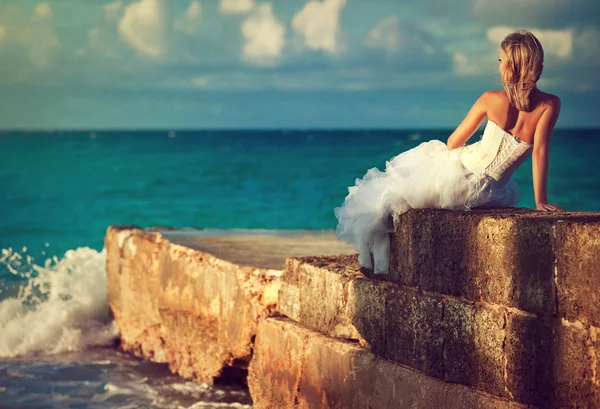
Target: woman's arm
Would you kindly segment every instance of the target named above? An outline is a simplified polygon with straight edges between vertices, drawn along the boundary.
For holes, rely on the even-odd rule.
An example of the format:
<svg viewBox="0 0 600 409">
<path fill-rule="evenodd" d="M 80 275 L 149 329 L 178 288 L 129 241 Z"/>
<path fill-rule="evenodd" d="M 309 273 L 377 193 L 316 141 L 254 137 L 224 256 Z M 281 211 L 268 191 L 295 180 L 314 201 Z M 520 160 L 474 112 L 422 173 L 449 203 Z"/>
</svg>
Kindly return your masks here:
<svg viewBox="0 0 600 409">
<path fill-rule="evenodd" d="M 534 136 L 534 144 L 532 156 L 532 170 L 534 194 L 537 209 L 545 211 L 555 211 L 562 210 L 561 207 L 549 204 L 547 198 L 547 182 L 549 163 L 549 150 L 552 133 L 560 112 L 561 103 L 559 98 L 554 96 L 549 102 L 548 106 L 543 113 L 537 124 Z"/>
<path fill-rule="evenodd" d="M 447 144 L 448 149 L 451 150 L 458 148 L 464 145 L 468 140 L 477 130 L 487 115 L 487 106 L 486 101 L 488 100 L 490 91 L 488 91 L 479 98 L 472 107 L 460 125 L 456 129 L 448 139 Z"/>
</svg>

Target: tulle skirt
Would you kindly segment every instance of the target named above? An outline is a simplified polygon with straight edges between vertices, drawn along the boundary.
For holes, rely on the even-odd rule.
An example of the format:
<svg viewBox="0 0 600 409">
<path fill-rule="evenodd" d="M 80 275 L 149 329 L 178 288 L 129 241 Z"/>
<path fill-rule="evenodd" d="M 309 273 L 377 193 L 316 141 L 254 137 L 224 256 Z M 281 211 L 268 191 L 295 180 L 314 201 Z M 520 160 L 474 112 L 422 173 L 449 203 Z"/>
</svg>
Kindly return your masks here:
<svg viewBox="0 0 600 409">
<path fill-rule="evenodd" d="M 352 244 L 359 254 L 359 261 L 362 266 L 373 270 L 375 274 L 387 273 L 389 254 L 389 233 L 394 231 L 400 214 L 412 208 L 437 208 L 459 210 L 468 210 L 472 208 L 499 207 L 512 207 L 519 201 L 519 191 L 517 185 L 512 178 L 501 185 L 493 179 L 484 174 L 475 174 L 464 166 L 459 156 L 462 148 L 449 150 L 446 144 L 438 140 L 432 140 L 419 145 L 394 157 L 386 163 L 385 171 L 381 171 L 376 168 L 369 169 L 362 179 L 356 179 L 355 185 L 348 188 L 348 193 L 342 205 L 333 210 L 338 222 L 336 230 L 338 238 Z M 374 265 L 370 262 L 373 254 Z"/>
</svg>

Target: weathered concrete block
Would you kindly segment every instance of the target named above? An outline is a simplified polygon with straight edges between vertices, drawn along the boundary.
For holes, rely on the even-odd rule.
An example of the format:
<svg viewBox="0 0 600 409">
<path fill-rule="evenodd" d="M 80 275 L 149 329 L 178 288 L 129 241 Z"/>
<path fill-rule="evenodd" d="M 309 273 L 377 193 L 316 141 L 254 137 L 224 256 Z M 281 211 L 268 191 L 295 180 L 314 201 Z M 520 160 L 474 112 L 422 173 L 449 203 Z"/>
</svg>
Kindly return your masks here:
<svg viewBox="0 0 600 409">
<path fill-rule="evenodd" d="M 384 330 L 384 338 L 366 340 L 372 345 L 383 343 L 384 357 L 420 370 L 427 374 L 443 379 L 444 373 L 444 341 L 446 337 L 446 330 L 443 319 L 443 300 L 439 297 L 432 296 L 401 287 L 387 286 L 384 297 L 386 304 Z M 369 302 L 363 298 L 362 302 Z"/>
<path fill-rule="evenodd" d="M 281 313 L 298 322 L 301 320 L 300 309 L 301 309 L 300 296 L 300 291 L 297 285 L 291 285 L 287 283 L 283 282 L 280 289 L 279 296 L 279 301 L 278 308 Z"/>
<path fill-rule="evenodd" d="M 273 313 L 276 307 L 281 271 L 238 266 L 201 251 L 169 242 L 160 234 L 140 230 L 111 227 L 106 234 L 108 290 L 109 303 L 121 332 L 121 348 L 138 356 L 161 362 L 168 362 L 172 370 L 184 377 L 192 377 L 202 382 L 211 382 L 227 368 L 235 368 L 242 377 L 251 357 L 253 342 L 258 318 Z"/>
<path fill-rule="evenodd" d="M 580 320 L 595 326 L 600 326 L 600 222 L 561 221 L 554 225 L 555 245 L 555 271 L 558 290 L 558 298 L 559 314 L 571 321 Z"/>
<path fill-rule="evenodd" d="M 376 408 L 381 409 L 414 408 L 481 409 L 524 408 L 520 404 L 506 401 L 466 386 L 442 381 L 401 365 L 380 358 L 355 343 L 330 338 L 305 328 L 287 319 L 267 318 L 259 322 L 254 355 L 249 368 L 249 386 L 255 408 L 283 409 L 290 408 Z"/>
<path fill-rule="evenodd" d="M 505 311 L 482 304 L 475 304 L 437 294 L 426 294 L 410 289 L 388 285 L 385 294 L 386 305 L 383 340 L 376 338 L 366 340 L 376 351 L 383 350 L 382 356 L 393 361 L 407 365 L 437 378 L 472 386 L 499 396 L 505 396 L 504 377 L 504 356 L 503 352 Z M 382 348 L 377 347 L 380 343 L 384 344 Z"/>
<path fill-rule="evenodd" d="M 296 282 L 297 286 L 288 282 L 288 269 L 284 270 L 282 289 L 280 293 L 280 311 L 300 323 L 330 336 L 357 340 L 363 345 L 368 345 L 373 353 L 399 363 L 404 364 L 438 378 L 474 386 L 499 395 L 505 394 L 504 381 L 504 366 L 502 350 L 504 339 L 505 311 L 489 305 L 476 304 L 455 298 L 433 293 L 423 293 L 414 288 L 406 287 L 383 281 L 368 279 L 361 273 L 356 256 L 314 257 L 288 259 L 287 267 L 293 269 L 291 282 Z M 314 284 L 321 279 L 329 284 Z"/>
<path fill-rule="evenodd" d="M 498 396 L 506 396 L 504 373 L 505 363 L 504 347 L 506 311 L 500 308 L 494 308 L 488 305 L 464 303 L 450 298 L 444 301 L 443 316 L 442 320 L 445 327 L 445 334 L 443 350 L 444 374 L 443 379 L 453 382 L 474 386 Z"/>
<path fill-rule="evenodd" d="M 389 315 L 388 310 L 393 307 L 388 301 L 387 293 L 393 290 L 393 286 L 389 285 L 374 285 L 374 281 L 363 278 L 358 278 L 351 281 L 348 288 L 348 300 L 347 305 L 348 307 L 345 313 L 349 317 L 346 319 L 352 323 L 359 337 L 356 337 L 363 346 L 369 345 L 372 351 L 377 355 L 384 356 L 389 349 L 386 342 L 387 323 L 386 319 Z M 349 331 L 346 338 L 352 338 L 352 332 Z"/>
<path fill-rule="evenodd" d="M 307 332 L 295 328 L 283 321 L 275 319 L 269 319 L 259 323 L 256 338 L 257 342 L 254 351 L 248 374 L 248 382 L 253 398 L 255 409 L 264 408 L 295 408 L 299 386 L 301 380 L 304 362 L 306 356 Z"/>
<path fill-rule="evenodd" d="M 540 319 L 530 315 L 520 314 L 513 314 L 508 317 L 507 328 L 506 353 L 507 366 L 506 370 L 507 382 L 507 389 L 516 400 L 545 408 L 588 407 L 600 407 L 600 389 L 596 379 L 597 353 L 590 330 L 579 323 L 574 324 L 554 319 Z"/>
<path fill-rule="evenodd" d="M 144 357 L 156 362 L 167 362 L 167 351 L 165 347 L 159 307 L 160 291 L 160 261 L 164 250 L 165 242 L 159 234 L 143 232 L 131 225 L 121 227 L 110 227 L 107 232 L 105 243 L 107 255 L 107 283 L 110 308 L 119 327 L 121 347 L 125 350 L 139 357 Z"/>
<path fill-rule="evenodd" d="M 279 296 L 279 312 L 313 327 L 322 329 L 327 328 L 326 333 L 336 337 L 360 339 L 360 335 L 356 331 L 348 313 L 339 313 L 351 308 L 348 297 L 348 286 L 354 278 L 363 276 L 357 263 L 356 255 L 342 255 L 338 256 L 328 256 L 293 258 L 288 258 L 286 262 L 285 277 Z"/>
<path fill-rule="evenodd" d="M 391 237 L 390 274 L 369 276 L 373 278 L 391 281 L 402 285 L 419 287 L 424 290 L 466 298 L 473 301 L 481 301 L 515 307 L 522 310 L 548 316 L 554 315 L 557 311 L 554 263 L 560 243 L 556 238 L 554 225 L 571 221 L 562 227 L 566 235 L 577 234 L 575 227 L 600 222 L 600 214 L 571 212 L 549 213 L 523 209 L 500 209 L 476 210 L 469 212 L 434 209 L 413 209 L 400 216 L 396 231 Z M 592 242 L 581 243 L 587 249 L 594 249 Z M 571 228 L 572 234 L 565 230 Z"/>
<path fill-rule="evenodd" d="M 368 279 L 360 273 L 356 258 L 341 257 L 337 266 L 335 257 L 317 258 L 291 259 L 299 288 L 287 282 L 287 269 L 283 276 L 283 288 L 288 287 L 287 293 L 281 292 L 280 297 L 293 299 L 294 311 L 292 318 L 314 330 L 333 336 L 357 340 L 363 345 L 368 345 L 372 353 L 443 380 L 468 385 L 495 395 L 515 399 L 521 402 L 543 405 L 550 402 L 591 404 L 598 395 L 598 389 L 593 382 L 596 371 L 596 328 L 558 318 L 544 318 L 509 307 L 468 300 L 436 293 L 423 292 L 418 289 L 384 281 Z M 331 296 L 319 285 L 308 285 L 315 282 L 312 276 L 327 277 L 342 287 Z M 297 313 L 306 308 L 322 311 L 338 308 L 334 320 L 322 319 L 323 315 Z M 568 374 L 568 381 L 560 379 L 559 374 Z M 547 348 L 549 342 L 559 347 Z"/>
</svg>

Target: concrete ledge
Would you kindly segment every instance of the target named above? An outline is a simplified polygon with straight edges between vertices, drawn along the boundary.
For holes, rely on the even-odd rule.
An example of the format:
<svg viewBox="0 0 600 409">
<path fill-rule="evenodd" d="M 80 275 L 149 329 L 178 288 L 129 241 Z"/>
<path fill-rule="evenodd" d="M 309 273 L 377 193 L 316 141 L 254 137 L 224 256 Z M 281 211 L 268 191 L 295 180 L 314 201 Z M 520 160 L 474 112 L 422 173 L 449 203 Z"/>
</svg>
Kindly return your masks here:
<svg viewBox="0 0 600 409">
<path fill-rule="evenodd" d="M 506 209 L 467 212 L 415 209 L 404 214 L 392 239 L 392 268 L 389 275 L 369 277 L 359 266 L 353 250 L 337 240 L 331 232 L 280 232 L 241 236 L 237 230 L 215 237 L 215 232 L 182 230 L 145 231 L 129 226 L 108 228 L 106 238 L 109 303 L 121 332 L 121 348 L 156 362 L 168 362 L 173 372 L 207 383 L 219 377 L 248 377 L 256 407 L 382 407 L 466 407 L 523 407 L 513 401 L 544 407 L 600 407 L 600 376 L 597 371 L 600 324 L 600 214 L 553 214 Z M 271 317 L 283 313 L 292 320 Z M 337 256 L 312 256 L 319 253 Z"/>
<path fill-rule="evenodd" d="M 396 232 L 391 237 L 390 273 L 386 275 L 376 275 L 372 277 L 428 291 L 513 307 L 540 315 L 551 316 L 558 314 L 569 319 L 585 320 L 600 327 L 600 295 L 590 299 L 590 293 L 600 294 L 600 214 L 567 212 L 551 213 L 520 209 L 475 210 L 468 212 L 434 209 L 413 209 L 400 216 Z"/>
<path fill-rule="evenodd" d="M 121 332 L 121 348 L 138 356 L 158 362 L 168 362 L 173 371 L 186 378 L 192 377 L 202 382 L 211 382 L 225 372 L 230 376 L 244 378 L 251 355 L 258 317 L 271 315 L 276 309 L 280 284 L 279 278 L 286 256 L 320 252 L 315 246 L 320 245 L 322 251 L 352 251 L 349 247 L 338 241 L 332 233 L 290 232 L 236 236 L 213 236 L 204 232 L 173 230 L 158 232 L 145 231 L 131 226 L 119 227 L 111 226 L 106 235 L 108 290 L 109 304 Z M 238 265 L 226 259 L 243 257 L 246 263 Z M 204 250 L 214 251 L 220 248 L 220 258 Z"/>
<path fill-rule="evenodd" d="M 109 305 L 120 330 L 120 341 L 122 349 L 155 362 L 168 362 L 168 353 L 164 339 L 165 328 L 161 324 L 161 319 L 159 309 L 159 301 L 162 293 L 160 282 L 161 271 L 158 265 L 163 255 L 164 240 L 159 234 L 151 233 L 145 233 L 133 226 L 109 227 L 105 239 L 105 244 L 107 256 L 107 278 Z M 132 239 L 133 233 L 137 233 L 137 237 Z"/>
<path fill-rule="evenodd" d="M 571 322 L 558 318 L 545 318 L 510 307 L 468 300 L 367 278 L 362 274 L 356 256 L 326 256 L 288 259 L 280 293 L 280 311 L 292 319 L 312 329 L 331 336 L 357 340 L 363 345 L 368 345 L 374 354 L 421 371 L 426 374 L 444 380 L 472 386 L 489 393 L 526 403 L 552 407 L 557 402 L 588 405 L 600 396 L 600 388 L 595 379 L 597 361 L 595 344 L 597 328 L 578 321 Z"/>
<path fill-rule="evenodd" d="M 276 306 L 280 272 L 233 265 L 206 253 L 171 243 L 158 233 L 151 233 L 136 229 L 123 229 L 112 227 L 107 231 L 106 242 L 108 263 L 109 303 L 121 332 L 121 348 L 138 356 L 160 362 L 168 362 L 171 370 L 186 378 L 192 377 L 202 382 L 211 382 L 223 372 L 224 368 L 233 367 L 242 372 L 246 370 L 252 352 L 252 342 L 258 317 L 269 315 Z"/>
<path fill-rule="evenodd" d="M 318 408 L 364 408 L 393 409 L 402 408 L 425 409 L 436 408 L 457 409 L 472 408 L 517 409 L 525 406 L 498 398 L 466 386 L 441 381 L 404 366 L 379 358 L 355 343 L 333 339 L 305 328 L 287 319 L 267 318 L 259 323 L 254 354 L 249 370 L 249 386 L 255 409 Z"/>
<path fill-rule="evenodd" d="M 282 285 L 279 295 L 279 312 L 295 320 L 334 337 L 353 339 L 364 341 L 354 322 L 354 317 L 360 314 L 354 308 L 352 285 L 356 279 L 365 277 L 360 271 L 356 255 L 341 255 L 339 256 L 311 256 L 299 258 L 288 258 L 285 266 Z M 373 296 L 372 300 L 375 305 L 378 301 Z"/>
</svg>

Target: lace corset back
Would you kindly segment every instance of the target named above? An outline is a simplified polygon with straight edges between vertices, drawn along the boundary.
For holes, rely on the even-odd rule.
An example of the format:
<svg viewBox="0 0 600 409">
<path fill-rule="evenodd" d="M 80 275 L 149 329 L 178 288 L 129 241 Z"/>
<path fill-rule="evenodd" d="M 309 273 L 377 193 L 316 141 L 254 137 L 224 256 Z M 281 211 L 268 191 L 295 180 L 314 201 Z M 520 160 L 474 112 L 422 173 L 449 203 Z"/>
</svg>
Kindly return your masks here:
<svg viewBox="0 0 600 409">
<path fill-rule="evenodd" d="M 518 138 L 504 130 L 492 121 L 488 121 L 480 141 L 465 147 L 461 152 L 460 157 L 465 167 L 475 173 L 487 175 L 498 182 L 502 185 L 506 183 L 512 174 L 527 157 L 528 153 L 532 150 L 533 145 L 522 141 Z"/>
</svg>

